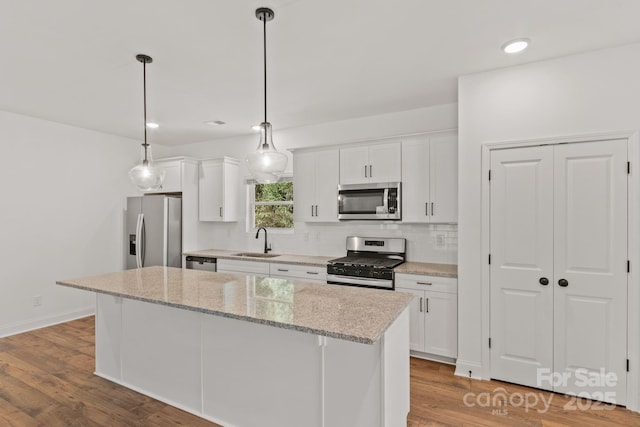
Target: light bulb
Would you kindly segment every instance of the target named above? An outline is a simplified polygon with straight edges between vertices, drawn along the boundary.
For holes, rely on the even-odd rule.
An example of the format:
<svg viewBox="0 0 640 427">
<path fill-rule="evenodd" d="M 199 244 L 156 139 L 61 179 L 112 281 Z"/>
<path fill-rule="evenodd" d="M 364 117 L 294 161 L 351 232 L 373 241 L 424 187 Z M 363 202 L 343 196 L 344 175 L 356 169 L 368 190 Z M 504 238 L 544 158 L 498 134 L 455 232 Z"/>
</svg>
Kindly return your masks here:
<svg viewBox="0 0 640 427">
<path fill-rule="evenodd" d="M 133 167 L 129 172 L 129 176 L 134 185 L 141 191 L 153 191 L 161 189 L 165 174 L 164 169 L 155 167 L 149 164 L 142 163 Z"/>
</svg>

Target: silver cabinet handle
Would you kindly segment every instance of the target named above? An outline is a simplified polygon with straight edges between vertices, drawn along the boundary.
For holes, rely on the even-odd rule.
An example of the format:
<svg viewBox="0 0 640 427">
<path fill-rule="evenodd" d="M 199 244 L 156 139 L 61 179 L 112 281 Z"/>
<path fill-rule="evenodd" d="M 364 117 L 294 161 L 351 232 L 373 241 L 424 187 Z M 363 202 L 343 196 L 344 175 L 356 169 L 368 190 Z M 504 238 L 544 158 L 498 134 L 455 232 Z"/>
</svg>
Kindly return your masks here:
<svg viewBox="0 0 640 427">
<path fill-rule="evenodd" d="M 366 164 L 364 168 L 365 172 L 365 177 L 369 177 L 367 175 L 367 166 Z"/>
<path fill-rule="evenodd" d="M 290 271 L 287 269 L 279 269 L 278 267 L 277 271 L 286 272 Z"/>
<path fill-rule="evenodd" d="M 427 202 L 425 202 L 425 216 L 428 216 L 429 214 L 429 203 Z"/>
<path fill-rule="evenodd" d="M 369 165 L 369 176 L 372 177 L 372 165 Z"/>
<path fill-rule="evenodd" d="M 434 216 L 434 202 L 431 202 L 431 216 Z"/>
<path fill-rule="evenodd" d="M 423 312 L 423 297 L 420 297 L 420 312 Z"/>
<path fill-rule="evenodd" d="M 426 285 L 430 286 L 433 284 L 429 282 L 423 282 L 417 281 L 416 283 L 420 285 Z"/>
<path fill-rule="evenodd" d="M 318 275 L 320 273 L 316 272 L 313 272 L 307 271 L 306 274 L 314 275 Z"/>
<path fill-rule="evenodd" d="M 311 205 L 311 215 L 313 218 L 314 214 L 314 205 Z"/>
<path fill-rule="evenodd" d="M 219 216 L 222 217 L 223 216 L 222 211 L 222 207 L 220 207 L 219 210 Z"/>
<path fill-rule="evenodd" d="M 315 215 L 317 218 L 318 214 L 318 205 L 315 205 Z"/>
<path fill-rule="evenodd" d="M 429 311 L 429 298 L 426 298 L 426 313 L 430 312 Z"/>
</svg>

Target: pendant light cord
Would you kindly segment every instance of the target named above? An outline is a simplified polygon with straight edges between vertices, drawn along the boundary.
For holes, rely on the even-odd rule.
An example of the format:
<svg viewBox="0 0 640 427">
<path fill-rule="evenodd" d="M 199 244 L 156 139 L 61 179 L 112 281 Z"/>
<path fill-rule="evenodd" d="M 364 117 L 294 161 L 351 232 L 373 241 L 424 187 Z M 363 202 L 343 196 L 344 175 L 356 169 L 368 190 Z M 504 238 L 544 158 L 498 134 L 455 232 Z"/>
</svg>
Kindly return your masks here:
<svg viewBox="0 0 640 427">
<path fill-rule="evenodd" d="M 263 15 L 262 19 L 263 23 L 263 42 L 264 64 L 264 122 L 267 123 L 267 64 L 266 41 L 266 21 L 267 23 L 266 15 Z"/>
<path fill-rule="evenodd" d="M 148 164 L 148 158 L 147 153 L 148 149 L 147 136 L 147 111 L 146 88 L 146 59 L 143 63 L 143 89 L 144 111 L 144 145 L 143 143 L 144 151 L 144 159 L 143 164 L 146 165 Z"/>
</svg>

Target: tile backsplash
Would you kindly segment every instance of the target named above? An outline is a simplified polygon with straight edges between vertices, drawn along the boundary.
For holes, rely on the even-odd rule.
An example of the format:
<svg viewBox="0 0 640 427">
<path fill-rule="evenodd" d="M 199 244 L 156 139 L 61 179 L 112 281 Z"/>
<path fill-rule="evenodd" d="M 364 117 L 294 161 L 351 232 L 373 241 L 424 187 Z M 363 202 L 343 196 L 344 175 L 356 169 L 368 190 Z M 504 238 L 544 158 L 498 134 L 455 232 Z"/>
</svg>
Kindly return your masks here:
<svg viewBox="0 0 640 427">
<path fill-rule="evenodd" d="M 354 222 L 325 223 L 313 223 L 295 222 L 294 232 L 283 233 L 269 232 L 268 239 L 274 253 L 332 256 L 342 256 L 346 253 L 345 244 L 346 236 L 383 237 L 403 237 L 407 239 L 407 261 L 457 264 L 457 224 L 401 224 L 389 222 L 376 223 L 360 221 Z M 251 251 L 262 251 L 264 239 L 262 232 L 259 239 L 255 239 L 255 232 L 246 232 L 244 223 L 219 224 L 208 224 L 200 238 L 200 249 L 212 248 Z"/>
</svg>

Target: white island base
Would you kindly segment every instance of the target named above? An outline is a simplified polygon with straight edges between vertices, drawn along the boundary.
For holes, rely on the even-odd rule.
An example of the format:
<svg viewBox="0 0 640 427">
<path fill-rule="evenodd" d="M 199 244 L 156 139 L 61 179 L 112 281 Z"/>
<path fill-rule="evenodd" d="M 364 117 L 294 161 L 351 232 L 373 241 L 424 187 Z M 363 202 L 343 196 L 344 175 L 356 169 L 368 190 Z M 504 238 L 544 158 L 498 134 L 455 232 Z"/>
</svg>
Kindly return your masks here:
<svg viewBox="0 0 640 427">
<path fill-rule="evenodd" d="M 98 293 L 96 309 L 96 374 L 102 377 L 227 427 L 359 427 L 405 427 L 409 408 L 409 318 L 407 309 L 392 323 L 380 339 L 372 344 L 365 344 L 194 311 Z"/>
</svg>

